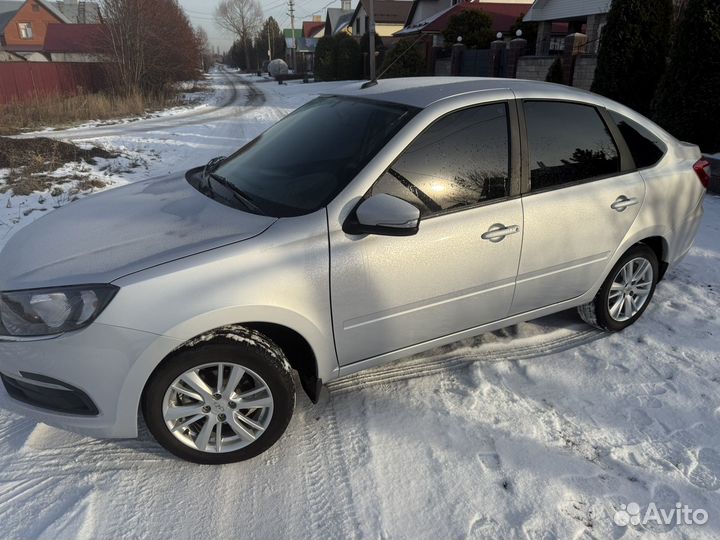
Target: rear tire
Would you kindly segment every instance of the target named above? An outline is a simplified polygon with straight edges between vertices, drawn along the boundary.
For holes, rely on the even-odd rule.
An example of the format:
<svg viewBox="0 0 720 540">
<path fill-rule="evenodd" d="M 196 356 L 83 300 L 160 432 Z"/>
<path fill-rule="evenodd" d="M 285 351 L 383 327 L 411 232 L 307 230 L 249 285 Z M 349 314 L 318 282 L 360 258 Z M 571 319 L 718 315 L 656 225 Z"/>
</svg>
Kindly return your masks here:
<svg viewBox="0 0 720 540">
<path fill-rule="evenodd" d="M 183 459 L 200 464 L 224 464 L 250 459 L 270 448 L 283 434 L 293 414 L 296 394 L 291 369 L 282 350 L 261 333 L 241 327 L 219 329 L 207 340 L 180 349 L 156 369 L 146 386 L 142 400 L 142 411 L 150 432 L 165 449 Z"/>
<path fill-rule="evenodd" d="M 659 276 L 659 265 L 655 251 L 643 244 L 637 244 L 628 250 L 614 266 L 593 301 L 578 307 L 578 313 L 585 322 L 600 329 L 613 332 L 621 331 L 635 322 L 643 313 L 651 301 Z"/>
</svg>

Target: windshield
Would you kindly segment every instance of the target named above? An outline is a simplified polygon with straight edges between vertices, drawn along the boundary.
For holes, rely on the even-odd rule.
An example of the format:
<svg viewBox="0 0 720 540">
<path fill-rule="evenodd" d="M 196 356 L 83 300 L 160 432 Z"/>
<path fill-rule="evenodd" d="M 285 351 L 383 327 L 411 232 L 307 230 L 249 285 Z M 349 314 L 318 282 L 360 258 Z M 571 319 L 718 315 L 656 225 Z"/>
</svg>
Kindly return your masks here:
<svg viewBox="0 0 720 540">
<path fill-rule="evenodd" d="M 404 106 L 351 98 L 323 97 L 314 100 L 289 115 L 226 160 L 213 173 L 226 180 L 267 215 L 282 217 L 306 214 L 323 207 L 333 199 L 412 116 L 416 110 Z"/>
</svg>

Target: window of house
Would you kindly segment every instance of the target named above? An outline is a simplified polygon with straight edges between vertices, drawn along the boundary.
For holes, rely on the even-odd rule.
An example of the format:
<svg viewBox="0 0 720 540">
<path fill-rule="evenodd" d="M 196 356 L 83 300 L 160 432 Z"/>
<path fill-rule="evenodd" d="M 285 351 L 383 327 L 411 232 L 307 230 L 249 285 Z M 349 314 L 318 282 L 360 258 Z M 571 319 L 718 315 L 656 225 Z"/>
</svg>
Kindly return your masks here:
<svg viewBox="0 0 720 540">
<path fill-rule="evenodd" d="M 32 39 L 33 35 L 31 23 L 18 23 L 18 31 L 21 39 Z"/>
<path fill-rule="evenodd" d="M 618 149 L 599 112 L 592 106 L 571 103 L 530 101 L 524 103 L 529 151 L 529 162 L 531 177 L 531 190 L 535 191 L 554 187 L 570 183 L 620 173 L 620 161 Z"/>
<path fill-rule="evenodd" d="M 654 165 L 665 155 L 666 147 L 658 137 L 648 130 L 632 120 L 614 111 L 610 111 L 611 116 L 617 125 L 628 147 L 638 169 L 646 168 Z"/>
<path fill-rule="evenodd" d="M 386 193 L 407 201 L 419 208 L 423 217 L 446 211 L 469 206 L 508 196 L 510 187 L 509 168 L 509 136 L 507 104 L 499 103 L 466 109 L 448 115 L 437 121 L 415 139 L 387 171 L 373 186 L 368 195 Z"/>
</svg>

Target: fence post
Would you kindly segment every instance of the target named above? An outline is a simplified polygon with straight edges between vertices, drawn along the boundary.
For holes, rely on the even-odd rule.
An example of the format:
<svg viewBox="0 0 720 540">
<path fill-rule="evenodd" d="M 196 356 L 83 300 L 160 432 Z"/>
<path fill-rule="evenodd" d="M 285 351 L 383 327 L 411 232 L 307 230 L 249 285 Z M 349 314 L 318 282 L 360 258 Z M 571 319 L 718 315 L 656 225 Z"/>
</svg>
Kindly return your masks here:
<svg viewBox="0 0 720 540">
<path fill-rule="evenodd" d="M 462 60 L 463 56 L 466 46 L 459 41 L 452 46 L 451 61 L 451 75 L 456 76 L 461 75 L 462 69 Z M 462 38 L 458 38 L 459 40 Z"/>
<path fill-rule="evenodd" d="M 552 30 L 552 22 L 539 22 L 538 24 L 536 46 L 536 50 L 535 55 L 540 56 L 548 56 L 550 53 L 550 46 Z"/>
<path fill-rule="evenodd" d="M 580 33 L 573 33 L 565 37 L 562 59 L 564 82 L 567 86 L 572 86 L 576 57 L 585 52 L 587 41 L 587 35 Z"/>
<path fill-rule="evenodd" d="M 507 78 L 516 78 L 518 59 L 526 53 L 527 49 L 527 40 L 521 37 L 522 32 L 518 31 L 518 37 L 511 41 L 507 53 L 507 58 L 505 74 Z"/>
<path fill-rule="evenodd" d="M 492 42 L 490 46 L 491 52 L 491 77 L 501 77 L 502 75 L 501 71 L 502 67 L 502 56 L 506 48 L 506 43 L 502 38 L 502 34 L 498 32 L 498 39 Z"/>
</svg>

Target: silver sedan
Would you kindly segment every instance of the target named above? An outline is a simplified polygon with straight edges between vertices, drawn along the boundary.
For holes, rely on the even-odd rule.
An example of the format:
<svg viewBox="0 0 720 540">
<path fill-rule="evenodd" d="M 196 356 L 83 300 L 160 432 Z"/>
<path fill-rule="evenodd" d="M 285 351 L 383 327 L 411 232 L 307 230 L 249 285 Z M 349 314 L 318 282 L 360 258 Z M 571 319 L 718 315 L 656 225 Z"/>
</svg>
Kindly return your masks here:
<svg viewBox="0 0 720 540">
<path fill-rule="evenodd" d="M 602 97 L 558 85 L 501 79 L 417 78 L 382 81 L 370 89 L 354 84 L 304 105 L 229 157 L 218 158 L 179 177 L 141 182 L 86 198 L 58 210 L 17 232 L 0 255 L 0 374 L 13 409 L 49 424 L 98 437 L 136 437 L 138 409 L 158 442 L 181 458 L 201 463 L 225 463 L 251 458 L 274 444 L 283 433 L 295 408 L 295 380 L 314 401 L 326 381 L 468 337 L 576 306 L 587 323 L 614 332 L 633 324 L 648 306 L 659 279 L 689 251 L 700 222 L 710 170 L 696 146 L 679 142 L 643 116 Z"/>
</svg>

